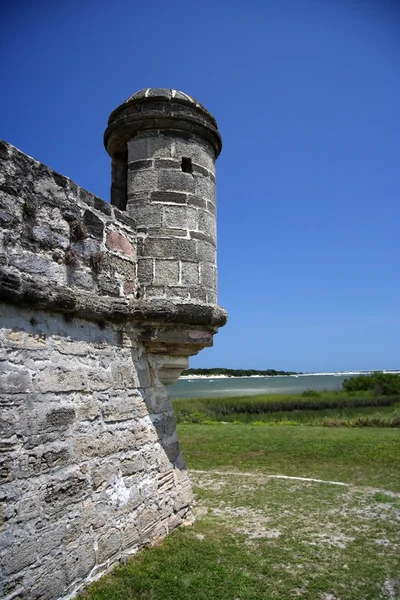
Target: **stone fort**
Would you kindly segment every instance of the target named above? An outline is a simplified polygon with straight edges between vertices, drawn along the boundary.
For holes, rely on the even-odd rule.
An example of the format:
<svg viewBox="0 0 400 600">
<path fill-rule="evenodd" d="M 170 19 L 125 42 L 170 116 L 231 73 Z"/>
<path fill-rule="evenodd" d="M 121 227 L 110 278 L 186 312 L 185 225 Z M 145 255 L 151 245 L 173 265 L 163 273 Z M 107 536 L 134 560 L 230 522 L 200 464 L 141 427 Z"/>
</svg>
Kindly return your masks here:
<svg viewBox="0 0 400 600">
<path fill-rule="evenodd" d="M 215 163 L 222 147 L 216 121 L 202 105 L 186 94 L 170 89 L 145 89 L 133 95 L 111 113 L 103 140 L 111 160 L 111 204 L 101 199 L 7 143 L 0 142 L 0 397 L 1 406 L 0 529 L 0 598 L 7 600 L 49 600 L 73 598 L 84 585 L 98 578 L 118 562 L 163 537 L 181 524 L 191 522 L 191 486 L 178 442 L 174 414 L 166 385 L 176 381 L 190 356 L 211 345 L 216 331 L 226 323 L 227 313 L 217 305 Z"/>
</svg>

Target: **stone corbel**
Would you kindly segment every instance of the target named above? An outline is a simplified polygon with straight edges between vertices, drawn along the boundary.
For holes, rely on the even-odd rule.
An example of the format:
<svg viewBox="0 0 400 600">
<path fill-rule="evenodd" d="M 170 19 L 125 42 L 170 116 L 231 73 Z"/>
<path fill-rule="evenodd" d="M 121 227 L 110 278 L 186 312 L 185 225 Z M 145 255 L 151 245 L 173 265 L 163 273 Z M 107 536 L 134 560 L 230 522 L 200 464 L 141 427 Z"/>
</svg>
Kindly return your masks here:
<svg viewBox="0 0 400 600">
<path fill-rule="evenodd" d="M 152 355 L 153 359 L 153 364 L 157 365 L 158 376 L 161 383 L 165 385 L 169 385 L 175 383 L 179 377 L 182 371 L 188 367 L 188 357 L 196 354 L 205 347 L 211 347 L 213 344 L 213 336 L 217 331 L 217 327 L 191 327 L 185 324 L 148 322 L 139 327 L 138 341 L 142 342 L 148 354 Z"/>
</svg>

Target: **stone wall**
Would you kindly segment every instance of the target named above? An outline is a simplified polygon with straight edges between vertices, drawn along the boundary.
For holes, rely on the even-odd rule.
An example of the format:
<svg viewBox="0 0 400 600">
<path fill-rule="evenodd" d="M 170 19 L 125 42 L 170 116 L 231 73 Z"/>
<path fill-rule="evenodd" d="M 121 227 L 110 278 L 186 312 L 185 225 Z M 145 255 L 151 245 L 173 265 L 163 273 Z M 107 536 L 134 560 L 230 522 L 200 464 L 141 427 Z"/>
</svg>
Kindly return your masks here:
<svg viewBox="0 0 400 600">
<path fill-rule="evenodd" d="M 177 440 L 174 417 L 167 389 L 159 382 L 159 357 L 148 354 L 144 341 L 157 311 L 140 306 L 140 288 L 136 272 L 136 231 L 134 219 L 7 144 L 0 143 L 0 328 L 1 480 L 0 493 L 0 598 L 24 600 L 70 598 L 86 582 L 98 577 L 122 557 L 163 536 L 190 517 L 191 488 Z M 146 328 L 141 327 L 140 319 L 147 319 Z M 128 317 L 136 314 L 136 321 Z"/>
</svg>

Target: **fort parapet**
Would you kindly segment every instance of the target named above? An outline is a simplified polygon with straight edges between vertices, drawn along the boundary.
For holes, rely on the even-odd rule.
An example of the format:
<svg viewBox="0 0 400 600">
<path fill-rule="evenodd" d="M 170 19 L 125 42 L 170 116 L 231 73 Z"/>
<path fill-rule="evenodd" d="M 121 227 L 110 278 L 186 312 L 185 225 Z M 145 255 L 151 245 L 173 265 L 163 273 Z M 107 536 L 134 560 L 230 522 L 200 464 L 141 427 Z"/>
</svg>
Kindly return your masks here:
<svg viewBox="0 0 400 600">
<path fill-rule="evenodd" d="M 111 114 L 104 141 L 112 162 L 111 205 L 6 143 L 0 142 L 0 395 L 1 410 L 0 597 L 9 600 L 50 600 L 72 598 L 82 586 L 102 575 L 120 560 L 164 536 L 184 522 L 190 522 L 191 486 L 177 439 L 175 419 L 166 384 L 176 381 L 190 356 L 212 344 L 213 336 L 226 321 L 226 312 L 216 305 L 216 242 L 215 163 L 222 146 L 215 119 L 193 98 L 175 90 L 147 89 L 133 95 Z"/>
</svg>

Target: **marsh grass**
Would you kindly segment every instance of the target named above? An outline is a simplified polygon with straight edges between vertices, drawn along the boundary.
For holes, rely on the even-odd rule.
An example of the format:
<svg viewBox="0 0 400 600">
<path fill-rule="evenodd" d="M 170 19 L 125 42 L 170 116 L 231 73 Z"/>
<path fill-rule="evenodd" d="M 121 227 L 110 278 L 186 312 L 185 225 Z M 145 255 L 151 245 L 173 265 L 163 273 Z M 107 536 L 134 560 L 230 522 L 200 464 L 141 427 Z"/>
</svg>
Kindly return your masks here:
<svg viewBox="0 0 400 600">
<path fill-rule="evenodd" d="M 216 398 L 182 399 L 174 399 L 173 403 L 178 423 L 209 424 L 213 422 L 284 424 L 299 424 L 335 426 L 347 426 L 400 427 L 400 401 L 398 396 L 377 396 L 372 392 L 347 392 L 343 391 L 319 392 L 308 391 L 295 395 L 263 395 L 248 397 Z"/>
</svg>

